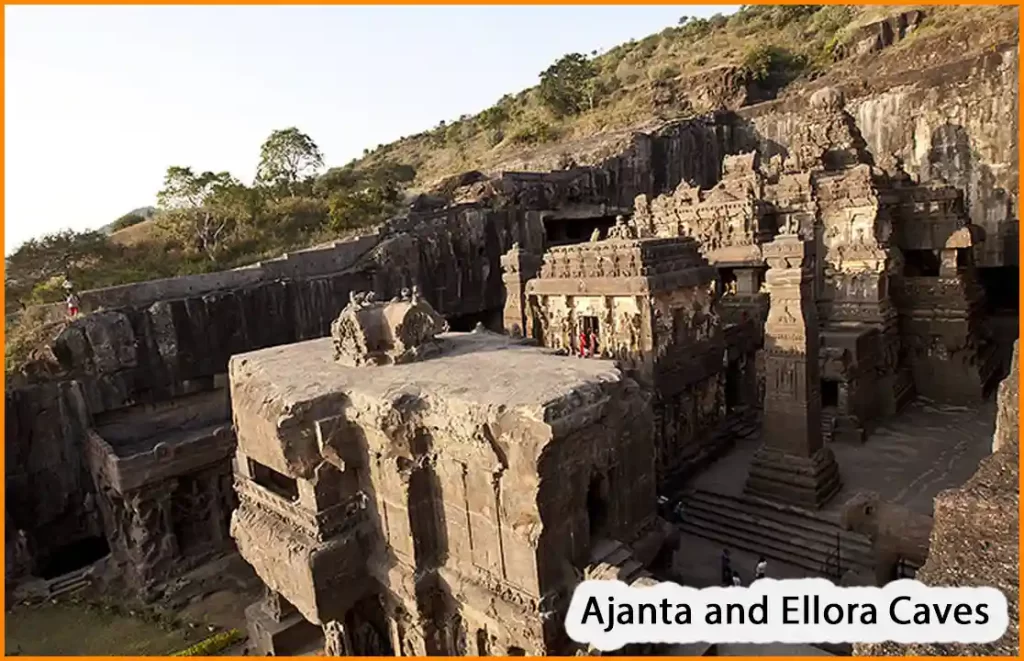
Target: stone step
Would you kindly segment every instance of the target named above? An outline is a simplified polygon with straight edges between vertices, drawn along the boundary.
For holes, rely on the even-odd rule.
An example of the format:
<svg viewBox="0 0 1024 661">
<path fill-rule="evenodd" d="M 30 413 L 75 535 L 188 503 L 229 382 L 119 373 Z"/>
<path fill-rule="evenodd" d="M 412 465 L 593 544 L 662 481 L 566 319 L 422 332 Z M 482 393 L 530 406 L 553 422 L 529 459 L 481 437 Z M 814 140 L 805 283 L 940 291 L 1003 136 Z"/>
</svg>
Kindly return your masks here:
<svg viewBox="0 0 1024 661">
<path fill-rule="evenodd" d="M 735 548 L 802 568 L 816 576 L 823 575 L 833 578 L 835 569 L 834 553 L 808 547 L 795 540 L 781 540 L 746 530 L 742 530 L 728 523 L 707 521 L 694 518 L 682 524 L 680 529 L 687 533 L 724 544 L 728 547 Z M 844 557 L 842 561 L 842 573 L 849 569 L 859 570 L 860 565 L 849 561 Z"/>
<path fill-rule="evenodd" d="M 839 544 L 841 570 L 867 570 L 874 564 L 870 541 L 865 536 L 844 532 L 832 521 L 820 518 L 807 511 L 750 498 L 731 496 L 698 490 L 689 493 L 683 501 L 681 528 L 688 533 L 803 568 L 815 574 L 832 573 L 836 560 L 837 539 Z"/>
<path fill-rule="evenodd" d="M 609 557 L 624 546 L 621 542 L 613 539 L 598 539 L 591 550 L 590 559 L 590 564 L 595 565 L 605 561 Z"/>
<path fill-rule="evenodd" d="M 836 546 L 834 541 L 829 544 L 786 533 L 784 530 L 775 529 L 726 516 L 716 516 L 696 512 L 684 517 L 682 528 L 686 531 L 701 537 L 717 538 L 727 535 L 738 541 L 737 547 L 750 552 L 793 564 L 817 573 L 835 557 Z M 871 556 L 842 548 L 841 563 L 844 568 L 859 569 L 871 566 Z"/>
<path fill-rule="evenodd" d="M 724 515 L 737 516 L 742 519 L 829 544 L 834 547 L 837 533 L 841 536 L 843 548 L 870 554 L 872 547 L 870 539 L 863 535 L 841 529 L 835 521 L 809 511 L 756 498 L 744 496 L 734 496 L 702 490 L 693 490 L 683 497 L 684 508 L 683 515 L 691 508 Z"/>
</svg>

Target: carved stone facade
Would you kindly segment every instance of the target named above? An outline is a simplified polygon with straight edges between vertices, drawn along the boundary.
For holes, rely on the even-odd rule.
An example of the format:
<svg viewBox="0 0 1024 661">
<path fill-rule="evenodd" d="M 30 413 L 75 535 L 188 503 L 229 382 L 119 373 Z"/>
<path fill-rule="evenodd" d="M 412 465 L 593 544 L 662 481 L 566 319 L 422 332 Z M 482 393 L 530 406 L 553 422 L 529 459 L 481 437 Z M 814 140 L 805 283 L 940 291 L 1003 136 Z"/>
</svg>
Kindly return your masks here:
<svg viewBox="0 0 1024 661">
<path fill-rule="evenodd" d="M 752 460 L 746 486 L 747 493 L 818 509 L 839 491 L 841 480 L 832 450 L 824 445 L 821 434 L 821 408 L 817 354 L 819 346 L 817 315 L 812 286 L 815 266 L 813 243 L 792 235 L 779 237 L 763 247 L 769 266 L 766 279 L 772 304 L 765 328 L 764 364 L 767 383 L 765 396 L 762 435 L 763 444 Z"/>
<path fill-rule="evenodd" d="M 204 413 L 218 419 L 227 404 L 225 391 L 183 398 L 174 404 L 124 412 L 87 433 L 86 458 L 98 491 L 98 507 L 113 558 L 123 566 L 126 583 L 147 599 L 159 585 L 231 549 L 229 521 L 236 502 L 229 459 L 234 443 L 232 428 L 225 422 L 202 425 Z M 136 434 L 139 425 L 147 425 L 149 435 L 141 441 L 125 437 Z"/>
<path fill-rule="evenodd" d="M 712 432 L 725 415 L 725 339 L 715 307 L 714 271 L 699 254 L 697 242 L 688 238 L 635 238 L 643 230 L 620 223 L 609 240 L 551 248 L 546 253 L 538 277 L 527 282 L 526 291 L 532 315 L 536 320 L 534 337 L 541 345 L 571 354 L 611 359 L 653 394 L 657 438 L 659 483 L 684 475 L 722 449 L 708 444 Z"/>
<path fill-rule="evenodd" d="M 542 261 L 539 256 L 523 250 L 517 242 L 508 253 L 501 258 L 501 263 L 506 294 L 503 316 L 503 326 L 512 337 L 523 337 L 533 335 L 533 325 L 535 321 L 527 304 L 525 288 L 527 282 L 538 274 Z"/>
<path fill-rule="evenodd" d="M 996 349 L 981 323 L 981 288 L 974 282 L 970 248 L 981 240 L 979 228 L 969 225 L 957 190 L 933 181 L 925 186 L 912 181 L 896 161 L 877 168 L 851 116 L 843 110 L 842 93 L 826 88 L 811 96 L 808 120 L 797 127 L 786 156 L 775 156 L 762 163 L 754 152 L 724 158 L 722 180 L 708 191 L 683 183 L 670 195 L 636 198 L 635 221 L 660 236 L 696 237 L 702 252 L 719 271 L 723 295 L 719 310 L 727 327 L 753 319 L 756 346 L 763 342 L 761 322 L 766 311 L 763 298 L 751 294 L 763 271 L 762 247 L 777 233 L 794 234 L 815 244 L 818 257 L 812 284 L 821 338 L 820 365 L 825 439 L 864 442 L 878 421 L 897 412 L 919 392 L 937 400 L 979 399 L 992 385 L 998 371 Z M 927 276 L 914 270 L 921 259 L 936 266 Z M 728 335 L 737 342 L 747 342 L 746 334 L 734 331 Z M 731 345 L 729 355 L 743 355 Z"/>
<path fill-rule="evenodd" d="M 275 596 L 293 606 L 326 654 L 385 655 L 571 654 L 578 646 L 566 638 L 562 623 L 573 589 L 585 575 L 602 540 L 630 543 L 657 528 L 652 417 L 648 396 L 611 363 L 556 356 L 489 332 L 420 336 L 420 344 L 438 348 L 428 359 L 375 366 L 367 359 L 389 329 L 366 324 L 366 352 L 337 360 L 331 339 L 317 340 L 235 356 L 230 365 L 230 378 L 237 431 L 236 486 L 241 502 L 230 527 L 240 552 Z M 282 629 L 303 628 L 297 619 L 263 637 L 265 651 L 287 653 L 302 645 L 282 643 Z M 250 607 L 250 628 L 274 619 L 263 601 Z M 406 303 L 385 303 L 378 319 L 393 319 Z"/>
</svg>

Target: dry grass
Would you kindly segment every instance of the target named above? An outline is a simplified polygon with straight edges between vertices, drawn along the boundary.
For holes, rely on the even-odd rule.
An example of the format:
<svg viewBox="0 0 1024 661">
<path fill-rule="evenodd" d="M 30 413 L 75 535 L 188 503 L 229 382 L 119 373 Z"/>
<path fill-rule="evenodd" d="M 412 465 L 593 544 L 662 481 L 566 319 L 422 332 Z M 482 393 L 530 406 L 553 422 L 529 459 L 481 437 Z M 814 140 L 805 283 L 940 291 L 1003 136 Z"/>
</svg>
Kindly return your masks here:
<svg viewBox="0 0 1024 661">
<path fill-rule="evenodd" d="M 597 108 L 575 117 L 556 119 L 542 108 L 533 89 L 518 93 L 508 105 L 513 117 L 501 126 L 501 133 L 480 126 L 479 115 L 383 146 L 360 161 L 360 168 L 388 159 L 417 166 L 417 186 L 424 189 L 444 177 L 469 169 L 492 170 L 506 163 L 530 162 L 530 154 L 538 152 L 538 145 L 517 143 L 515 137 L 531 127 L 545 126 L 551 137 L 542 144 L 557 153 L 557 146 L 579 142 L 601 134 L 639 127 L 654 119 L 667 120 L 706 110 L 699 108 L 670 108 L 667 114 L 654 103 L 654 88 L 661 82 L 686 87 L 688 77 L 719 67 L 740 67 L 746 54 L 761 45 L 778 45 L 807 60 L 804 75 L 793 82 L 795 86 L 834 67 L 829 48 L 851 38 L 862 27 L 913 8 L 926 11 L 925 23 L 908 39 L 898 45 L 903 68 L 914 69 L 913 44 L 925 38 L 948 38 L 954 34 L 969 38 L 972 50 L 1016 30 L 1016 7 L 931 6 L 909 5 L 882 7 L 829 6 L 802 16 L 796 8 L 786 15 L 781 7 L 761 7 L 752 14 L 740 12 L 712 29 L 670 27 L 657 34 L 613 48 L 595 59 L 602 80 L 611 90 Z M 951 60 L 968 53 L 959 49 L 944 53 Z"/>
</svg>

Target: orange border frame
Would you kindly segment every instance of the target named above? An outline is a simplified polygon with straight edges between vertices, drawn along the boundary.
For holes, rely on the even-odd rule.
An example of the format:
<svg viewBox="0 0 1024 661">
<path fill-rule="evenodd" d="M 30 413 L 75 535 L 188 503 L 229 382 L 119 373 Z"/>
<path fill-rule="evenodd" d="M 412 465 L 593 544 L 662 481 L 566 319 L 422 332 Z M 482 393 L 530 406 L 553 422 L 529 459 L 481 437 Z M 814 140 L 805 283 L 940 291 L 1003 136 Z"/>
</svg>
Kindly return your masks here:
<svg viewBox="0 0 1024 661">
<path fill-rule="evenodd" d="M 427 0 L 396 0 L 369 2 L 359 2 L 355 0 L 306 0 L 299 2 L 276 2 L 272 0 L 254 0 L 247 2 L 239 0 L 154 0 L 142 1 L 122 0 L 108 0 L 101 2 L 90 2 L 83 0 L 66 0 L 62 2 L 38 2 L 31 0 L 12 0 L 4 3 L 10 5 L 340 5 L 363 4 L 394 5 L 586 5 L 684 5 L 697 3 L 681 3 L 670 0 L 643 0 L 639 2 L 617 2 L 613 0 L 445 0 L 434 2 Z M 1024 69 L 1020 68 L 1018 47 L 1018 195 L 1024 180 L 1019 167 L 1020 146 L 1024 139 L 1024 115 L 1019 104 L 1019 94 L 1024 82 Z M 1021 6 L 1021 2 L 968 0 L 963 2 L 936 1 L 917 3 L 924 5 L 983 5 Z M 887 6 L 895 3 L 881 0 L 864 0 L 847 2 L 824 0 L 816 4 Z M 782 0 L 775 2 L 752 0 L 747 4 L 772 5 L 788 5 L 807 4 L 798 0 Z M 1018 586 L 1024 569 L 1020 553 L 1024 548 L 1018 535 Z M 5 639 L 6 596 L 1 596 L 4 607 L 0 612 L 0 626 L 4 626 L 0 636 Z M 798 656 L 752 657 L 753 658 L 772 660 L 812 658 Z M 0 18 L 0 28 L 4 32 L 0 38 L 0 45 L 5 45 L 5 12 Z M 0 181 L 0 204 L 4 199 L 5 176 Z M 6 151 L 0 162 L 0 175 L 4 175 L 6 164 Z M 1024 508 L 1018 503 L 1018 527 L 1024 515 Z M 0 344 L 5 344 L 6 326 L 0 329 Z M 79 659 L 120 658 L 134 658 L 113 656 L 95 657 L 83 656 Z M 6 130 L 6 114 L 4 114 L 4 132 L 0 139 L 0 147 L 3 147 Z M 0 230 L 4 227 L 6 206 L 0 216 Z M 724 5 L 731 4 L 719 0 L 711 0 L 708 5 Z M 0 469 L 4 469 L 5 453 L 0 453 Z M 69 657 L 23 657 L 38 659 L 63 659 Z M 180 657 L 154 657 L 149 658 L 171 661 Z M 0 85 L 0 103 L 7 88 Z M 5 490 L 0 495 L 0 505 L 5 504 Z M 1019 247 L 1024 247 L 1024 240 L 1018 232 Z M 5 78 L 6 68 L 0 71 L 0 82 Z M 1019 404 L 1024 405 L 1024 391 L 1019 396 Z M 0 423 L 4 423 L 5 411 L 0 411 Z M 253 657 L 217 657 L 247 660 Z M 1018 475 L 1018 491 L 1024 482 Z M 1019 284 L 1024 286 L 1024 277 L 1019 275 Z M 0 291 L 0 304 L 4 301 L 4 292 Z M 906 657 L 942 659 L 946 657 Z M 4 58 L 5 49 L 0 52 L 0 59 Z M 1018 13 L 1018 30 L 1022 20 Z M 0 532 L 6 525 L 0 522 Z M 675 658 L 702 658 L 698 657 L 670 657 Z M 1021 604 L 1018 595 L 1018 612 Z M 974 657 L 979 658 L 1003 658 L 999 657 Z M 3 377 L 6 392 L 6 376 Z M 286 657 L 298 659 L 303 657 Z"/>
</svg>

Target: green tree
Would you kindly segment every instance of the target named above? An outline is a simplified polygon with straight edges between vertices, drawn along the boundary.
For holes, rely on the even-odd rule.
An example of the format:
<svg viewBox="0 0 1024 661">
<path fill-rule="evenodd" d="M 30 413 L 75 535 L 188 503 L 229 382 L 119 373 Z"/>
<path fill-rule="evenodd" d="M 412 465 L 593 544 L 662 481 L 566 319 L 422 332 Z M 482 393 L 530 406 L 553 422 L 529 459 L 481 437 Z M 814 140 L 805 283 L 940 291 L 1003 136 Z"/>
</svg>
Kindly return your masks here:
<svg viewBox="0 0 1024 661">
<path fill-rule="evenodd" d="M 257 171 L 257 182 L 263 185 L 282 188 L 290 196 L 297 194 L 296 184 L 313 175 L 323 166 L 323 156 L 319 148 L 310 137 L 293 127 L 274 131 L 262 145 L 259 165 Z"/>
<path fill-rule="evenodd" d="M 164 211 L 165 226 L 174 234 L 186 241 L 208 257 L 212 261 L 216 261 L 216 253 L 237 218 L 232 212 L 238 209 L 232 205 L 238 201 L 238 190 L 245 187 L 227 172 L 214 173 L 209 171 L 197 174 L 189 167 L 171 166 L 166 174 L 163 188 L 157 195 L 158 206 Z"/>
<path fill-rule="evenodd" d="M 117 246 L 110 242 L 107 236 L 97 231 L 76 232 L 68 229 L 27 241 L 5 259 L 5 291 L 8 304 L 22 304 L 56 301 L 63 295 L 59 288 L 51 292 L 53 282 L 62 283 L 65 278 L 69 278 L 78 290 L 91 287 L 90 272 L 98 263 L 113 258 L 117 252 Z M 33 298 L 33 291 L 40 296 Z"/>
<path fill-rule="evenodd" d="M 578 52 L 562 57 L 540 75 L 539 95 L 543 104 L 558 116 L 573 115 L 595 106 L 598 87 L 596 81 L 597 71 L 591 60 Z"/>
</svg>

